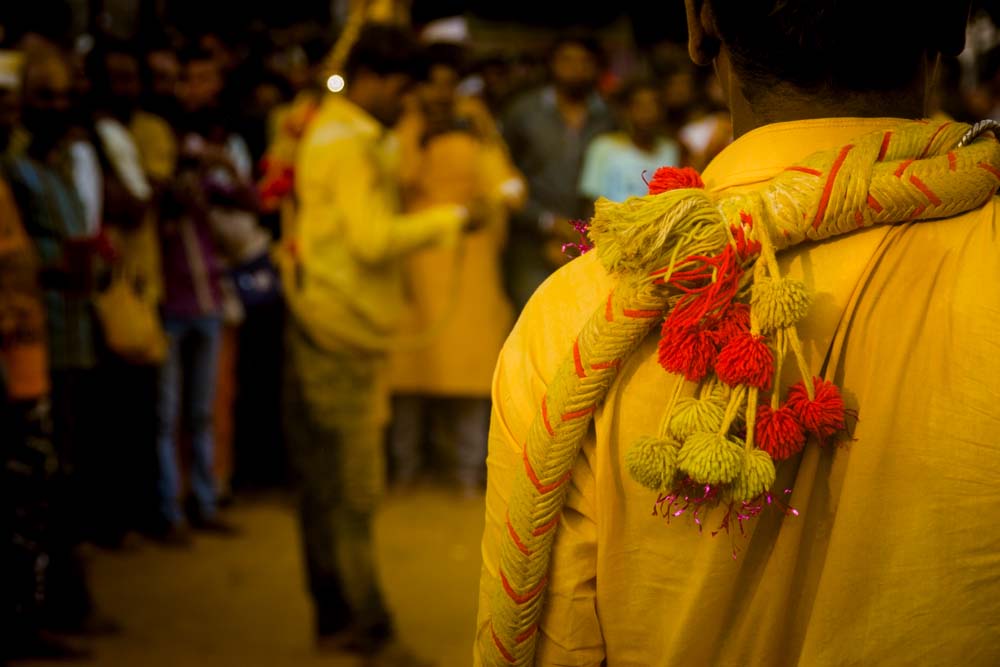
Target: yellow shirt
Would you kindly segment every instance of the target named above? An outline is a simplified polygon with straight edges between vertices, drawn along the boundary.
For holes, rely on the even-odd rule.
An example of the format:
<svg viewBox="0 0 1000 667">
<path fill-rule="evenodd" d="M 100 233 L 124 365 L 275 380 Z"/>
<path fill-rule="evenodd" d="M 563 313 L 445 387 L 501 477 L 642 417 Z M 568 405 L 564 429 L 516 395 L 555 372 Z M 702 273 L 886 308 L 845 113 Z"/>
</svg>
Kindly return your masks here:
<svg viewBox="0 0 1000 667">
<path fill-rule="evenodd" d="M 299 205 L 295 223 L 285 232 L 281 262 L 287 301 L 297 319 L 318 344 L 335 350 L 346 347 L 381 353 L 392 345 L 404 304 L 401 258 L 417 249 L 456 239 L 465 220 L 461 206 L 436 207 L 405 215 L 399 213 L 396 143 L 375 119 L 344 97 L 331 95 L 324 100 L 300 147 L 295 172 Z"/>
<path fill-rule="evenodd" d="M 776 489 L 793 488 L 786 501 L 801 513 L 796 518 L 771 510 L 746 525 L 746 533 L 710 535 L 722 519 L 711 513 L 701 534 L 684 518 L 667 521 L 651 514 L 656 496 L 633 481 L 623 467 L 624 451 L 638 436 L 656 431 L 660 414 L 677 378 L 660 369 L 653 336 L 620 369 L 576 465 L 556 538 L 535 663 L 540 665 L 609 666 L 706 665 L 1000 665 L 1000 528 L 993 513 L 1000 504 L 1000 300 L 996 198 L 982 208 L 952 219 L 873 228 L 821 243 L 798 246 L 779 255 L 784 275 L 806 281 L 816 298 L 799 330 L 811 370 L 843 387 L 848 406 L 861 412 L 852 443 L 826 450 L 811 443 L 801 455 L 779 466 Z M 544 390 L 586 319 L 602 304 L 613 284 L 593 253 L 569 264 L 539 289 L 504 347 L 494 378 L 483 573 L 477 633 L 489 633 L 489 594 L 495 580 L 511 479 L 522 465 L 522 446 Z M 757 186 L 803 157 L 899 122 L 885 119 L 830 119 L 770 125 L 745 135 L 721 153 L 703 173 L 707 188 L 720 190 Z"/>
</svg>

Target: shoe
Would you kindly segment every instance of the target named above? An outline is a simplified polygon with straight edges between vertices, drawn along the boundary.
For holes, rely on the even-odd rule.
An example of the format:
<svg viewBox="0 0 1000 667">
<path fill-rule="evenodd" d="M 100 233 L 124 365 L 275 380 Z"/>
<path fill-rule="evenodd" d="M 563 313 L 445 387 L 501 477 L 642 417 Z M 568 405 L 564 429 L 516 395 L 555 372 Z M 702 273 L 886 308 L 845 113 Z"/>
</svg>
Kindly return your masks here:
<svg viewBox="0 0 1000 667">
<path fill-rule="evenodd" d="M 44 631 L 24 635 L 12 639 L 0 654 L 0 665 L 5 660 L 39 660 L 62 661 L 83 661 L 91 658 L 92 654 L 89 650 L 81 648 L 65 641 L 51 636 Z"/>
<path fill-rule="evenodd" d="M 109 637 L 121 634 L 121 626 L 112 618 L 99 612 L 93 611 L 81 618 L 71 619 L 48 618 L 44 624 L 46 630 L 55 634 L 90 638 Z"/>
<path fill-rule="evenodd" d="M 150 537 L 163 546 L 172 548 L 185 549 L 192 547 L 193 541 L 190 528 L 185 523 L 173 523 L 167 525 L 160 530 L 150 534 Z"/>
<path fill-rule="evenodd" d="M 234 537 L 240 535 L 240 530 L 233 524 L 218 517 L 204 518 L 199 517 L 191 520 L 191 525 L 194 530 L 226 537 Z"/>
</svg>

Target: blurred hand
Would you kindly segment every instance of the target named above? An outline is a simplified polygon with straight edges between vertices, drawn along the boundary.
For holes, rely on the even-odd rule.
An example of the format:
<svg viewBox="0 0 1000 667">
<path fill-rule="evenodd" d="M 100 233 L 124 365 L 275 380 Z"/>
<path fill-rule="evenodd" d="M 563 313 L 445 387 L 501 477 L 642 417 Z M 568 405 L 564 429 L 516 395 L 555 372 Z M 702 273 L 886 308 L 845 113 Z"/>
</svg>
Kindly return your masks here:
<svg viewBox="0 0 1000 667">
<path fill-rule="evenodd" d="M 464 230 L 467 232 L 473 232 L 481 230 L 489 225 L 495 210 L 495 204 L 485 197 L 476 197 L 465 206 L 468 211 L 468 218 Z"/>
</svg>

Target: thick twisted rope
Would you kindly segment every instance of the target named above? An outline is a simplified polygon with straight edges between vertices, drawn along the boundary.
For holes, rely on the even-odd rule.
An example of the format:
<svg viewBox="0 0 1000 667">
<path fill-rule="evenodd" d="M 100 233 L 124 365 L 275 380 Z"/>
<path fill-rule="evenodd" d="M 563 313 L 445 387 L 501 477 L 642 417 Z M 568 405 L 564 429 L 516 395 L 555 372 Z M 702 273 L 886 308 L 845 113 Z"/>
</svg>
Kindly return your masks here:
<svg viewBox="0 0 1000 667">
<path fill-rule="evenodd" d="M 565 502 L 568 482 L 591 421 L 623 363 L 681 295 L 665 280 L 685 270 L 685 261 L 696 256 L 716 256 L 734 241 L 738 230 L 751 237 L 766 233 L 765 246 L 779 250 L 809 240 L 823 239 L 873 225 L 953 216 L 980 206 L 995 194 L 1000 177 L 1000 146 L 994 140 L 977 140 L 967 147 L 951 149 L 970 127 L 955 123 L 932 125 L 920 121 L 901 125 L 891 131 L 871 134 L 837 150 L 820 152 L 787 169 L 758 190 L 715 197 L 703 190 L 685 189 L 629 200 L 619 205 L 600 200 L 590 233 L 604 265 L 619 281 L 606 303 L 590 317 L 552 380 L 531 425 L 523 451 L 523 468 L 515 479 L 508 507 L 506 534 L 500 551 L 499 572 L 491 597 L 491 625 L 479 647 L 486 665 L 532 665 L 555 531 Z"/>
</svg>

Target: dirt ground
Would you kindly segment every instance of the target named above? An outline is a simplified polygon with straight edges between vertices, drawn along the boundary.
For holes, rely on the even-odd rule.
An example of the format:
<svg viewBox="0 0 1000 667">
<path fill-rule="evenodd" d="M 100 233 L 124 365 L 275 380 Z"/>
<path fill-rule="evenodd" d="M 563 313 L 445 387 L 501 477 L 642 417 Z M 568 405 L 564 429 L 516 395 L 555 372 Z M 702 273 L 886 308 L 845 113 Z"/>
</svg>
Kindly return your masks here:
<svg viewBox="0 0 1000 667">
<path fill-rule="evenodd" d="M 312 649 L 311 609 L 305 592 L 297 529 L 289 500 L 278 497 L 239 501 L 226 515 L 242 529 L 238 538 L 198 537 L 191 550 L 174 550 L 141 541 L 122 552 L 93 551 L 87 556 L 95 597 L 102 610 L 122 625 L 121 635 L 83 642 L 95 652 L 93 661 L 72 664 L 102 667 L 349 667 L 359 663 L 349 656 L 317 655 Z M 426 488 L 405 494 L 391 493 L 377 519 L 377 542 L 384 587 L 403 639 L 422 657 L 433 659 L 438 667 L 463 667 L 471 663 L 479 569 L 479 542 L 483 525 L 483 498 L 464 498 L 456 492 L 438 488 Z M 41 667 L 52 663 L 17 663 L 17 667 Z"/>
</svg>

